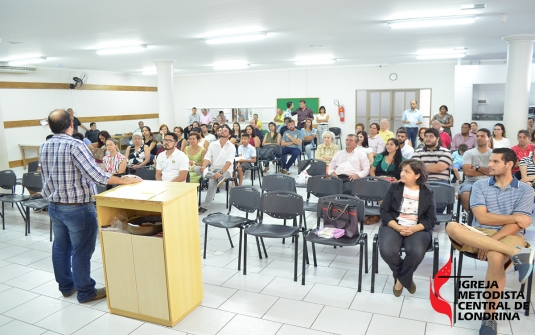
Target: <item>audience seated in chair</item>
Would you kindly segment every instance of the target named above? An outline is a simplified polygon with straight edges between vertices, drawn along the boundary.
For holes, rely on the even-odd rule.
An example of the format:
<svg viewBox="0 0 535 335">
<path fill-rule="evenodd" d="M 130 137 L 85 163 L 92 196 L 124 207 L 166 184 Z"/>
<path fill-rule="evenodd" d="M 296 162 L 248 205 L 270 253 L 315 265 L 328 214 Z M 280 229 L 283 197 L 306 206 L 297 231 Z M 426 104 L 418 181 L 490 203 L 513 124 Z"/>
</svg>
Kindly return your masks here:
<svg viewBox="0 0 535 335">
<path fill-rule="evenodd" d="M 428 172 L 428 179 L 429 181 L 449 183 L 449 170 L 452 164 L 451 154 L 449 150 L 439 144 L 440 136 L 439 131 L 433 128 L 429 128 L 425 130 L 424 139 L 425 146 L 421 149 L 416 150 L 412 158 L 420 160 L 426 164 L 426 168 Z"/>
<path fill-rule="evenodd" d="M 398 181 L 400 178 L 401 169 L 400 164 L 404 159 L 401 152 L 400 145 L 397 139 L 392 138 L 388 140 L 384 152 L 377 155 L 374 160 L 370 168 L 370 176 L 376 176 L 389 177 L 394 179 L 390 181 Z"/>
<path fill-rule="evenodd" d="M 136 169 L 149 164 L 150 158 L 150 152 L 147 146 L 143 144 L 141 132 L 137 132 L 132 135 L 132 142 L 133 142 L 132 146 L 127 147 L 125 154 L 128 160 L 127 164 L 128 168 L 135 171 Z"/>
<path fill-rule="evenodd" d="M 456 134 L 453 136 L 450 149 L 451 149 L 451 151 L 457 150 L 461 144 L 465 144 L 468 148 L 468 149 L 472 149 L 476 147 L 477 146 L 476 141 L 476 134 L 470 132 L 470 124 L 468 123 L 463 123 L 461 128 L 461 132 Z"/>
<path fill-rule="evenodd" d="M 202 166 L 202 165 L 206 151 L 206 149 L 199 144 L 201 137 L 200 133 L 193 131 L 189 133 L 189 145 L 186 147 L 184 152 L 187 156 L 189 160 L 190 170 L 189 175 L 190 173 L 190 183 L 199 183 L 201 178 L 202 177 L 193 170 L 196 166 Z"/>
<path fill-rule="evenodd" d="M 424 163 L 418 160 L 410 159 L 401 163 L 401 177 L 400 182 L 392 184 L 384 197 L 380 207 L 381 217 L 381 225 L 379 229 L 379 236 L 380 254 L 392 271 L 395 282 L 393 292 L 396 297 L 400 296 L 404 287 L 413 295 L 416 290 L 416 286 L 413 280 L 414 273 L 425 256 L 432 239 L 432 234 L 436 220 L 435 202 L 434 193 L 426 184 L 427 180 L 427 172 Z M 400 252 L 403 246 L 405 250 L 405 258 L 401 259 Z"/>
<path fill-rule="evenodd" d="M 301 153 L 301 149 L 304 138 L 302 131 L 296 128 L 295 127 L 295 123 L 293 120 L 289 120 L 287 123 L 288 130 L 284 133 L 282 139 L 281 144 L 283 148 L 282 151 L 282 168 L 281 172 L 285 174 L 290 174 L 289 170 Z M 287 157 L 288 154 L 291 155 L 289 159 Z"/>
<path fill-rule="evenodd" d="M 262 146 L 273 145 L 280 145 L 281 141 L 282 135 L 278 133 L 276 129 L 277 125 L 273 122 L 268 123 L 268 132 L 264 137 L 262 144 Z M 263 172 L 266 173 L 269 169 L 269 162 L 264 162 L 264 168 Z"/>
<path fill-rule="evenodd" d="M 202 166 L 195 167 L 194 171 L 208 180 L 208 189 L 205 199 L 199 208 L 199 213 L 205 213 L 213 201 L 217 188 L 223 184 L 225 180 L 231 178 L 232 168 L 236 151 L 235 146 L 231 144 L 228 140 L 230 136 L 230 127 L 225 124 L 222 128 L 220 139 L 211 143 L 205 155 Z"/>
<path fill-rule="evenodd" d="M 312 150 L 315 146 L 314 140 L 316 137 L 316 128 L 315 130 L 312 126 L 313 119 L 306 119 L 304 125 L 304 126 L 301 130 L 303 133 L 303 137 L 305 153 L 306 153 L 307 159 L 312 159 Z"/>
<path fill-rule="evenodd" d="M 368 176 L 370 168 L 368 157 L 361 151 L 356 150 L 357 144 L 357 139 L 356 135 L 351 134 L 346 136 L 346 149 L 337 152 L 332 159 L 328 169 L 328 173 L 343 180 L 344 186 L 344 194 L 352 194 L 352 181 L 355 179 Z"/>
<path fill-rule="evenodd" d="M 411 159 L 413 155 L 415 150 L 414 149 L 409 143 L 410 142 L 407 137 L 408 135 L 407 130 L 403 127 L 402 127 L 397 130 L 396 137 L 400 145 L 401 152 L 404 159 Z"/>
<path fill-rule="evenodd" d="M 104 171 L 114 174 L 121 174 L 125 173 L 126 169 L 127 161 L 126 157 L 120 153 L 117 145 L 118 141 L 113 138 L 106 139 L 106 149 L 108 154 L 104 156 L 102 162 L 101 166 Z"/>
<path fill-rule="evenodd" d="M 469 195 L 473 184 L 480 179 L 485 179 L 489 177 L 489 164 L 491 155 L 493 150 L 489 148 L 487 144 L 490 137 L 490 131 L 485 128 L 481 128 L 477 131 L 476 140 L 477 147 L 466 151 L 463 156 L 463 160 L 462 169 L 465 176 L 465 180 L 461 186 L 459 192 L 461 196 L 461 203 L 465 211 L 469 211 Z"/>
<path fill-rule="evenodd" d="M 322 134 L 323 139 L 323 143 L 318 146 L 315 159 L 320 161 L 324 161 L 328 166 L 334 156 L 340 149 L 338 145 L 333 143 L 335 137 L 334 133 L 330 132 L 331 131 L 327 131 Z"/>
<path fill-rule="evenodd" d="M 474 231 L 456 222 L 449 222 L 445 229 L 455 249 L 466 252 L 478 254 L 478 259 L 487 260 L 488 264 L 486 278 L 474 278 L 497 283 L 497 287 L 491 286 L 487 291 L 500 293 L 504 290 L 506 283 L 505 270 L 513 263 L 517 268 L 520 282 L 524 283 L 528 278 L 532 270 L 534 250 L 529 249 L 529 244 L 525 241 L 522 231 L 531 225 L 531 214 L 533 210 L 533 189 L 528 185 L 517 180 L 512 174 L 512 170 L 517 161 L 516 152 L 507 148 L 494 149 L 490 157 L 489 170 L 490 178 L 477 181 L 473 185 L 471 190 L 470 205 L 474 218 L 472 224 Z M 479 334 L 497 334 L 496 320 L 483 320 Z M 488 304 L 484 312 L 493 313 L 496 309 L 493 305 Z M 487 299 L 487 302 L 499 303 L 499 299 Z"/>
<path fill-rule="evenodd" d="M 185 182 L 189 171 L 189 160 L 185 153 L 176 148 L 176 143 L 178 138 L 175 133 L 167 133 L 163 139 L 165 151 L 159 154 L 156 159 L 156 168 L 155 179 L 159 181 Z"/>
<path fill-rule="evenodd" d="M 243 179 L 245 171 L 253 169 L 253 165 L 256 161 L 256 148 L 250 145 L 249 140 L 249 134 L 242 134 L 241 139 L 241 144 L 238 149 L 238 156 L 237 160 L 236 169 L 238 173 L 239 182 L 239 186 L 242 186 Z"/>
<path fill-rule="evenodd" d="M 372 123 L 369 127 L 370 131 L 368 137 L 368 144 L 371 149 L 372 147 L 374 157 L 378 154 L 384 151 L 384 148 L 386 143 L 378 133 L 380 127 L 378 123 Z"/>
</svg>

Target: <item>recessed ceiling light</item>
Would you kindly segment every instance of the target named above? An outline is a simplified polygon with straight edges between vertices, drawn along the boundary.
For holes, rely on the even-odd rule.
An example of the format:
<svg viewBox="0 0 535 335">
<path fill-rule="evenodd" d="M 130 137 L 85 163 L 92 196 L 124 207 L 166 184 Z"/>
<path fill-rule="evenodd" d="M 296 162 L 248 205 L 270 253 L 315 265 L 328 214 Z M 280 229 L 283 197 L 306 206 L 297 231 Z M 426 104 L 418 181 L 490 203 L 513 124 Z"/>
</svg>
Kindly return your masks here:
<svg viewBox="0 0 535 335">
<path fill-rule="evenodd" d="M 220 62 L 215 62 L 213 65 L 213 69 L 216 70 L 229 70 L 242 69 L 246 69 L 251 65 L 244 61 L 218 61 Z"/>
<path fill-rule="evenodd" d="M 414 28 L 425 27 L 444 26 L 455 25 L 470 24 L 475 21 L 476 16 L 450 16 L 448 17 L 431 17 L 427 18 L 407 19 L 395 20 L 387 21 L 387 25 L 391 28 L 395 29 L 398 28 Z"/>
<path fill-rule="evenodd" d="M 296 65 L 300 66 L 305 65 L 320 65 L 331 64 L 336 63 L 337 59 L 333 58 L 326 58 L 328 59 L 322 58 L 324 59 L 305 59 L 296 61 L 295 64 Z"/>
<path fill-rule="evenodd" d="M 35 64 L 44 62 L 48 58 L 44 57 L 36 57 L 36 58 L 16 59 L 8 61 L 8 65 L 13 66 L 23 65 L 30 64 Z"/>
<path fill-rule="evenodd" d="M 204 38 L 205 43 L 210 44 L 218 44 L 233 43 L 251 41 L 259 40 L 263 39 L 267 36 L 267 32 L 254 32 L 250 33 L 238 34 L 234 35 L 218 36 Z"/>
<path fill-rule="evenodd" d="M 310 45 L 310 47 L 318 49 L 322 49 L 325 47 L 322 45 Z"/>
<path fill-rule="evenodd" d="M 461 10 L 479 9 L 487 8 L 485 3 L 481 4 L 473 4 L 461 5 Z"/>
<path fill-rule="evenodd" d="M 422 54 L 417 54 L 416 57 L 418 60 L 435 59 L 447 59 L 458 58 L 462 58 L 466 56 L 466 53 L 458 52 L 454 53 L 450 53 Z"/>
<path fill-rule="evenodd" d="M 469 48 L 463 47 L 458 47 L 456 48 L 453 49 L 457 51 L 462 50 L 466 50 Z"/>
<path fill-rule="evenodd" d="M 96 50 L 96 53 L 99 55 L 122 54 L 127 53 L 135 53 L 145 51 L 147 47 L 147 45 L 141 44 L 139 45 L 132 45 L 117 47 L 102 49 Z"/>
</svg>

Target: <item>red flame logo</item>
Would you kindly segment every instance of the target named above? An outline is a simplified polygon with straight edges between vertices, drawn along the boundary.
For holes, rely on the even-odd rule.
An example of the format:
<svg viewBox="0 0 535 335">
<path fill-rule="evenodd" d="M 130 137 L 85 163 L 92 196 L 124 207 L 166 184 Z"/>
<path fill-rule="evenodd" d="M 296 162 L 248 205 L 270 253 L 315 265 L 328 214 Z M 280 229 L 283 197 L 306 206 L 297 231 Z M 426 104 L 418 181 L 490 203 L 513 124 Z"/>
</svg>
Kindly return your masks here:
<svg viewBox="0 0 535 335">
<path fill-rule="evenodd" d="M 449 279 L 451 272 L 451 254 L 450 258 L 447 262 L 437 273 L 434 278 L 430 280 L 430 301 L 433 308 L 436 312 L 447 315 L 450 320 L 450 328 L 452 325 L 452 309 L 449 303 L 445 299 L 441 297 L 440 293 L 440 289 Z"/>
</svg>

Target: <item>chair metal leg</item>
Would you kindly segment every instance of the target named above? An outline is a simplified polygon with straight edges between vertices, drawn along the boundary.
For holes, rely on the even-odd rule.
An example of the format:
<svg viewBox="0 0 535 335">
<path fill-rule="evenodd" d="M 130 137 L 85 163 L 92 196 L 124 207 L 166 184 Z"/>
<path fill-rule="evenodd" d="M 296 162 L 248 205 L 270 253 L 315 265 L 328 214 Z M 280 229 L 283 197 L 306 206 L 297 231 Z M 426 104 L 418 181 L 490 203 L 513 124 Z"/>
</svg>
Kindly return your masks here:
<svg viewBox="0 0 535 335">
<path fill-rule="evenodd" d="M 262 245 L 265 257 L 266 258 L 268 258 L 268 256 L 265 246 L 264 242 L 262 237 L 260 237 L 260 241 Z"/>
<path fill-rule="evenodd" d="M 359 271 L 358 284 L 358 288 L 357 292 L 361 292 L 362 284 L 362 275 L 363 259 L 363 255 L 364 241 L 362 240 L 359 241 L 360 246 L 359 259 Z"/>
<path fill-rule="evenodd" d="M 205 228 L 204 245 L 204 250 L 203 259 L 206 259 L 207 241 L 207 235 L 208 229 L 208 225 L 209 224 L 205 223 Z"/>
<path fill-rule="evenodd" d="M 528 278 L 527 288 L 527 292 L 526 299 L 527 307 L 525 311 L 525 316 L 529 316 L 530 312 L 531 300 L 531 295 L 533 279 L 533 271 Z M 534 263 L 535 265 L 535 262 Z"/>
<path fill-rule="evenodd" d="M 433 244 L 434 242 L 434 248 L 433 267 L 433 279 L 435 276 L 438 272 L 439 253 L 439 245 L 438 240 L 439 239 L 435 238 Z"/>
<path fill-rule="evenodd" d="M 255 236 L 257 248 L 258 250 L 259 258 L 262 259 L 262 254 L 260 248 L 259 240 L 258 236 Z"/>
<path fill-rule="evenodd" d="M 306 269 L 305 258 L 308 265 L 308 253 L 306 239 L 305 231 L 302 232 L 303 236 L 303 250 L 302 269 L 302 285 L 305 285 L 305 267 Z"/>
<path fill-rule="evenodd" d="M 28 207 L 26 207 L 26 218 L 25 225 L 26 223 L 25 236 L 27 236 L 30 231 L 30 208 Z"/>
<path fill-rule="evenodd" d="M 285 244 L 285 238 L 282 239 L 282 244 Z M 286 223 L 286 219 L 284 219 L 284 226 L 288 225 Z"/>
<path fill-rule="evenodd" d="M 241 260 L 242 244 L 242 239 L 243 229 L 241 226 L 240 228 L 239 235 L 240 233 L 239 240 L 239 247 L 238 264 L 238 271 L 240 271 L 241 264 Z"/>
<path fill-rule="evenodd" d="M 376 274 L 375 267 L 377 266 L 376 263 L 377 242 L 377 235 L 375 235 L 373 239 L 372 246 L 372 264 L 371 283 L 371 293 L 374 293 L 375 275 Z"/>
<path fill-rule="evenodd" d="M 244 229 L 243 235 L 244 233 L 244 244 L 243 242 L 244 248 L 243 266 L 243 275 L 246 275 L 246 271 L 247 255 L 247 234 L 245 230 Z"/>
<path fill-rule="evenodd" d="M 228 229 L 226 229 L 227 235 L 232 249 L 233 247 L 234 249 L 234 247 L 230 234 Z"/>
<path fill-rule="evenodd" d="M 365 273 L 368 273 L 368 237 L 366 233 L 365 232 L 363 237 L 365 242 L 365 248 L 364 253 L 365 251 Z"/>
<path fill-rule="evenodd" d="M 316 256 L 315 243 L 313 243 L 311 242 L 313 254 L 314 267 L 317 267 L 317 260 Z"/>
<path fill-rule="evenodd" d="M 2 222 L 3 230 L 5 230 L 5 218 L 4 207 L 4 203 L 2 200 Z"/>
<path fill-rule="evenodd" d="M 297 278 L 298 260 L 298 241 L 299 235 L 296 235 L 295 238 L 295 243 L 294 260 L 294 281 L 297 282 Z"/>
</svg>

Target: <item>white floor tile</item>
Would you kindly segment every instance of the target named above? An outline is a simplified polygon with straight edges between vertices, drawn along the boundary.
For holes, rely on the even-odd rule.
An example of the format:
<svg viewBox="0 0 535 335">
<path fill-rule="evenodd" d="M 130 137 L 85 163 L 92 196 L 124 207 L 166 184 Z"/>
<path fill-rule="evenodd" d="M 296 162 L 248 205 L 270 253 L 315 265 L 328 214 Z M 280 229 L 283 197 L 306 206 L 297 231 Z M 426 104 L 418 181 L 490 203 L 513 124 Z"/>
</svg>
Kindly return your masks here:
<svg viewBox="0 0 535 335">
<path fill-rule="evenodd" d="M 15 319 L 28 323 L 33 324 L 58 311 L 64 308 L 69 306 L 70 304 L 66 302 L 48 297 L 42 296 L 37 297 L 37 298 L 27 302 L 4 313 L 6 315 Z"/>
<path fill-rule="evenodd" d="M 333 333 L 327 333 L 319 331 L 303 328 L 284 324 L 281 328 L 277 333 L 277 335 L 328 335 Z"/>
<path fill-rule="evenodd" d="M 29 264 L 30 267 L 34 268 L 53 273 L 54 272 L 53 267 L 51 255 L 47 257 L 42 259 L 36 262 Z"/>
<path fill-rule="evenodd" d="M 1 293 L 0 294 L 0 313 L 4 313 L 14 308 L 38 297 L 38 295 L 34 293 L 16 288 L 12 288 Z"/>
<path fill-rule="evenodd" d="M 62 297 L 62 293 L 59 291 L 59 287 L 57 282 L 54 279 L 40 286 L 36 287 L 33 289 L 31 291 L 39 294 L 57 299 L 61 297 Z"/>
<path fill-rule="evenodd" d="M 34 250 L 30 250 L 28 251 L 17 255 L 7 259 L 7 261 L 18 264 L 24 265 L 28 265 L 32 263 L 36 262 L 50 256 L 50 253 L 44 252 L 45 251 Z"/>
<path fill-rule="evenodd" d="M 289 261 L 283 261 L 275 259 L 264 268 L 260 273 L 261 274 L 293 279 L 294 277 L 294 263 Z M 302 267 L 298 266 L 298 279 L 301 274 L 301 268 Z"/>
<path fill-rule="evenodd" d="M 7 290 L 11 288 L 12 287 L 4 284 L 1 284 L 0 282 L 0 292 L 6 291 Z"/>
<path fill-rule="evenodd" d="M 11 280 L 6 282 L 6 284 L 11 286 L 16 287 L 27 290 L 30 290 L 48 282 L 55 279 L 54 274 L 45 271 L 39 270 L 33 270 L 33 271 L 26 273 Z"/>
<path fill-rule="evenodd" d="M 12 321 L 13 321 L 13 319 L 6 316 L 0 314 L 0 326 L 2 326 Z"/>
<path fill-rule="evenodd" d="M 267 312 L 262 318 L 265 319 L 306 328 L 310 328 L 310 327 L 323 308 L 323 305 L 287 299 L 280 298 Z"/>
<path fill-rule="evenodd" d="M 0 334 L 5 335 L 17 335 L 21 334 L 28 335 L 39 335 L 44 333 L 48 330 L 41 328 L 16 320 L 8 323 L 0 327 Z"/>
<path fill-rule="evenodd" d="M 103 312 L 89 308 L 84 307 L 77 305 L 71 305 L 55 313 L 36 323 L 37 326 L 63 334 L 70 334 L 78 330 L 105 314 Z"/>
<path fill-rule="evenodd" d="M 250 292 L 242 291 L 238 291 L 224 303 L 220 307 L 219 309 L 231 312 L 250 316 L 260 318 L 269 310 L 278 299 L 279 298 L 271 296 Z"/>
<path fill-rule="evenodd" d="M 274 296 L 297 300 L 302 300 L 308 293 L 314 285 L 314 283 L 308 283 L 302 286 L 300 281 L 296 282 L 290 279 L 277 277 L 267 285 L 261 292 L 263 294 L 272 295 Z"/>
<path fill-rule="evenodd" d="M 259 335 L 271 335 L 276 334 L 282 325 L 282 324 L 274 322 L 246 316 L 242 315 L 236 315 L 217 335 L 248 335 L 252 334 Z"/>
<path fill-rule="evenodd" d="M 336 307 L 345 308 L 349 308 L 357 292 L 355 289 L 348 288 L 328 285 L 322 284 L 316 284 L 310 291 L 304 299 L 304 301 Z"/>
<path fill-rule="evenodd" d="M 0 260 L 6 260 L 12 257 L 26 252 L 30 250 L 30 249 L 23 247 L 14 245 L 10 245 L 10 246 L 3 248 L 0 249 Z"/>
<path fill-rule="evenodd" d="M 129 334 L 132 335 L 187 335 L 187 333 L 172 329 L 162 326 L 149 323 L 145 323 L 131 333 Z"/>
<path fill-rule="evenodd" d="M 265 288 L 275 277 L 271 276 L 253 273 L 249 273 L 245 276 L 241 271 L 224 283 L 223 282 L 222 286 L 232 288 L 248 291 L 255 292 L 259 292 Z"/>
<path fill-rule="evenodd" d="M 28 267 L 16 264 L 11 264 L 2 268 L 0 272 L 0 283 L 5 283 L 10 280 L 18 277 L 24 274 L 32 271 L 33 269 Z"/>
<path fill-rule="evenodd" d="M 399 317 L 403 303 L 404 297 L 394 297 L 396 296 L 375 292 L 377 293 L 371 293 L 367 291 L 362 291 L 364 292 L 357 293 L 350 307 L 350 309 L 366 312 L 392 316 Z"/>
<path fill-rule="evenodd" d="M 423 322 L 404 319 L 387 316 L 376 314 L 374 314 L 367 331 L 366 335 L 382 335 L 386 334 L 407 335 L 421 335 L 425 334 L 425 328 L 426 324 Z"/>
<path fill-rule="evenodd" d="M 345 274 L 346 274 L 347 270 L 320 266 L 314 267 L 312 263 L 305 269 L 305 276 L 306 282 L 313 282 L 326 284 L 333 285 L 338 285 L 341 281 Z"/>
<path fill-rule="evenodd" d="M 331 333 L 354 335 L 365 335 L 372 317 L 372 314 L 327 306 L 325 306 L 311 328 L 313 329 Z M 381 335 L 389 334 L 391 333 L 384 333 Z"/>
<path fill-rule="evenodd" d="M 129 334 L 137 328 L 141 326 L 144 322 L 121 316 L 110 314 L 105 314 L 98 318 L 79 330 L 73 334 L 80 335 L 92 335 L 96 334 L 103 335 L 125 335 Z"/>
<path fill-rule="evenodd" d="M 237 292 L 237 290 L 208 284 L 204 284 L 204 297 L 201 305 L 207 307 L 215 308 L 219 308 L 227 299 Z"/>
<path fill-rule="evenodd" d="M 179 330 L 188 333 L 199 335 L 213 335 L 220 331 L 236 314 L 200 306 L 193 311 L 175 326 L 173 329 Z"/>
<path fill-rule="evenodd" d="M 210 266 L 204 266 L 202 270 L 203 276 L 202 274 L 203 283 L 215 285 L 221 285 L 237 273 L 239 271 L 234 270 L 216 267 Z"/>
</svg>

